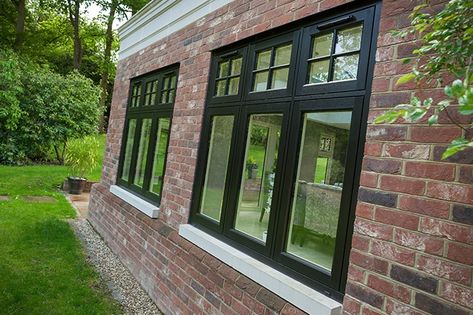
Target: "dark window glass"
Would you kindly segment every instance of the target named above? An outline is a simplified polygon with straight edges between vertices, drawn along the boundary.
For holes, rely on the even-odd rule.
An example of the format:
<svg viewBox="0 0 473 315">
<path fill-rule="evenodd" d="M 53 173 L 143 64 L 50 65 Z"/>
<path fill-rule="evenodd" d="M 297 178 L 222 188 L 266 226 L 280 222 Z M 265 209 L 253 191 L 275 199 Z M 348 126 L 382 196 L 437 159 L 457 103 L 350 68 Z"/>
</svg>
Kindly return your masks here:
<svg viewBox="0 0 473 315">
<path fill-rule="evenodd" d="M 258 92 L 275 89 L 284 89 L 287 87 L 292 49 L 292 44 L 285 44 L 285 45 L 264 50 L 256 53 L 256 65 L 253 74 L 253 81 L 252 92 Z"/>
<path fill-rule="evenodd" d="M 240 79 L 242 63 L 242 57 L 238 56 L 227 58 L 218 63 L 218 70 L 217 75 L 215 92 L 215 96 L 237 95 L 239 92 Z"/>
</svg>

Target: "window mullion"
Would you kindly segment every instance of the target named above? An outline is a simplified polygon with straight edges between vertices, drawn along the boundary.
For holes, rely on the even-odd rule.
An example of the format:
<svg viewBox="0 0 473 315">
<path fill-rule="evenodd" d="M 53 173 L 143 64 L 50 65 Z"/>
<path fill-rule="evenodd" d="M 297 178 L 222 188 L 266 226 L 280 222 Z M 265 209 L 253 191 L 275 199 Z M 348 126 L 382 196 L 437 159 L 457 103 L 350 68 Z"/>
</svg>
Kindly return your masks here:
<svg viewBox="0 0 473 315">
<path fill-rule="evenodd" d="M 271 49 L 270 65 L 269 67 L 267 85 L 267 90 L 270 90 L 271 88 L 272 82 L 272 78 L 273 68 L 275 57 L 275 48 L 274 45 Z"/>
</svg>

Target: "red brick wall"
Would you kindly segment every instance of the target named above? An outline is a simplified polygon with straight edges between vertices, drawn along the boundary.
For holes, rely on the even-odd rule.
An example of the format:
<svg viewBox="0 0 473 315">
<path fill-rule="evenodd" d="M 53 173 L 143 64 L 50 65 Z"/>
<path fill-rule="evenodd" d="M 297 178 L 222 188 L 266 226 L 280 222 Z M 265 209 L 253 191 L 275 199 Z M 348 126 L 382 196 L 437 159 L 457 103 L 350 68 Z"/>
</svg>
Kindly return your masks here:
<svg viewBox="0 0 473 315">
<path fill-rule="evenodd" d="M 164 312 L 192 314 L 204 313 L 269 314 L 275 312 L 296 314 L 299 310 L 180 237 L 177 232 L 179 224 L 187 223 L 211 55 L 209 51 L 260 32 L 347 2 L 338 0 L 257 1 L 237 0 L 200 20 L 119 63 L 115 83 L 107 145 L 101 182 L 92 191 L 89 220 L 130 269 Z M 446 117 L 441 117 L 441 127 L 427 128 L 425 124 L 409 125 L 369 126 L 353 240 L 347 292 L 344 302 L 344 311 L 349 314 L 410 313 L 437 312 L 441 314 L 466 313 L 472 309 L 473 294 L 471 286 L 473 255 L 472 202 L 473 154 L 461 154 L 450 163 L 440 161 L 440 156 L 446 142 L 460 134 L 460 129 L 449 124 Z M 166 171 L 160 219 L 151 219 L 109 193 L 109 186 L 115 183 L 129 83 L 128 79 L 177 62 L 181 62 Z M 409 0 L 385 0 L 383 4 L 370 115 L 370 120 L 388 107 L 409 99 L 413 86 L 395 87 L 396 77 L 410 69 L 397 60 L 410 52 L 414 38 L 408 38 L 403 42 L 387 34 L 390 29 L 405 27 L 409 22 L 407 16 L 414 3 Z M 441 89 L 427 89 L 423 95 L 441 95 Z"/>
</svg>

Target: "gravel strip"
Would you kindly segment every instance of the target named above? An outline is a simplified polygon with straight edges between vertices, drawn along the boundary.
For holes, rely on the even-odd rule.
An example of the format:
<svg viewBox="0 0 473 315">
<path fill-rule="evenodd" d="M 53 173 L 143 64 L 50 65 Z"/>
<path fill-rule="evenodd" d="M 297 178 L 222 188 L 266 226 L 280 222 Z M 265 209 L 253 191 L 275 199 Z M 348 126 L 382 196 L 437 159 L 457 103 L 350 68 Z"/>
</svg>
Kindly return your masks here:
<svg viewBox="0 0 473 315">
<path fill-rule="evenodd" d="M 125 314 L 136 314 L 145 315 L 162 314 L 154 303 L 126 267 L 122 264 L 117 256 L 116 256 L 92 227 L 88 221 L 84 219 L 77 219 L 70 222 L 72 227 L 84 246 L 88 260 L 100 274 L 110 290 L 113 297 L 119 302 L 123 309 Z"/>
</svg>

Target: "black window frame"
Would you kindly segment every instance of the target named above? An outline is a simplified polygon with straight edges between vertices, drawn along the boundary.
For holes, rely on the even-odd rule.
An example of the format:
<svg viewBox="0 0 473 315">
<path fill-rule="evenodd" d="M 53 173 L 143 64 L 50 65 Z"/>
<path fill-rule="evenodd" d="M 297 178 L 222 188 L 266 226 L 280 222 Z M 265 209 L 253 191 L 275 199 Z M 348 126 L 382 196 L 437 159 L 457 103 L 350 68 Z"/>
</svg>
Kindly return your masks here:
<svg viewBox="0 0 473 315">
<path fill-rule="evenodd" d="M 192 197 L 190 223 L 267 264 L 339 301 L 343 299 L 346 282 L 358 187 L 366 128 L 371 84 L 373 75 L 376 46 L 380 15 L 380 1 L 370 1 L 361 5 L 357 3 L 349 3 L 277 29 L 257 35 L 233 46 L 214 51 L 211 65 L 207 101 L 204 116 Z M 302 135 L 301 125 L 305 111 L 352 110 L 349 143 L 349 156 L 346 161 L 342 196 L 334 257 L 330 276 L 324 270 L 284 252 L 287 231 L 290 224 L 289 219 L 296 177 L 299 148 Z M 267 242 L 264 246 L 250 237 L 233 229 L 238 203 L 238 198 L 244 161 L 244 154 L 248 128 L 248 115 L 254 113 L 284 113 L 288 118 L 283 120 L 269 225 Z M 337 81 L 305 86 L 308 67 L 307 56 L 311 53 L 312 37 L 316 31 L 326 32 L 331 29 L 344 29 L 362 21 L 363 25 L 357 80 Z M 199 213 L 205 176 L 212 116 L 234 115 L 234 122 L 221 217 L 219 223 Z M 287 89 L 251 92 L 257 52 L 272 47 L 280 46 L 292 40 L 293 44 Z M 220 57 L 236 50 L 243 52 L 246 47 L 247 53 L 242 63 L 242 79 L 245 83 L 238 96 L 214 97 L 216 66 Z"/>
<path fill-rule="evenodd" d="M 129 95 L 126 110 L 124 126 L 122 138 L 116 184 L 121 187 L 137 195 L 150 202 L 159 206 L 162 194 L 166 165 L 172 119 L 172 115 L 178 79 L 179 65 L 173 65 L 133 78 L 130 81 Z M 159 194 L 150 191 L 150 184 L 152 175 L 154 159 L 157 148 L 157 133 L 159 126 L 159 119 L 169 119 L 169 133 L 167 139 L 161 188 Z M 151 126 L 147 152 L 146 163 L 144 170 L 144 178 L 142 187 L 134 184 L 138 153 L 142 127 L 144 119 L 151 119 Z M 134 140 L 131 152 L 128 180 L 122 179 L 125 153 L 129 130 L 130 121 L 136 118 L 136 124 L 133 138 Z M 174 90 L 174 98 L 172 102 L 160 103 L 162 92 L 166 90 L 163 85 L 165 76 L 176 75 L 176 86 L 167 90 Z M 146 84 L 156 80 L 158 81 L 156 95 L 154 104 L 145 105 L 146 88 Z M 139 105 L 131 107 L 132 100 L 137 97 L 132 95 L 133 89 L 139 85 L 141 86 L 141 94 L 139 98 Z"/>
</svg>

